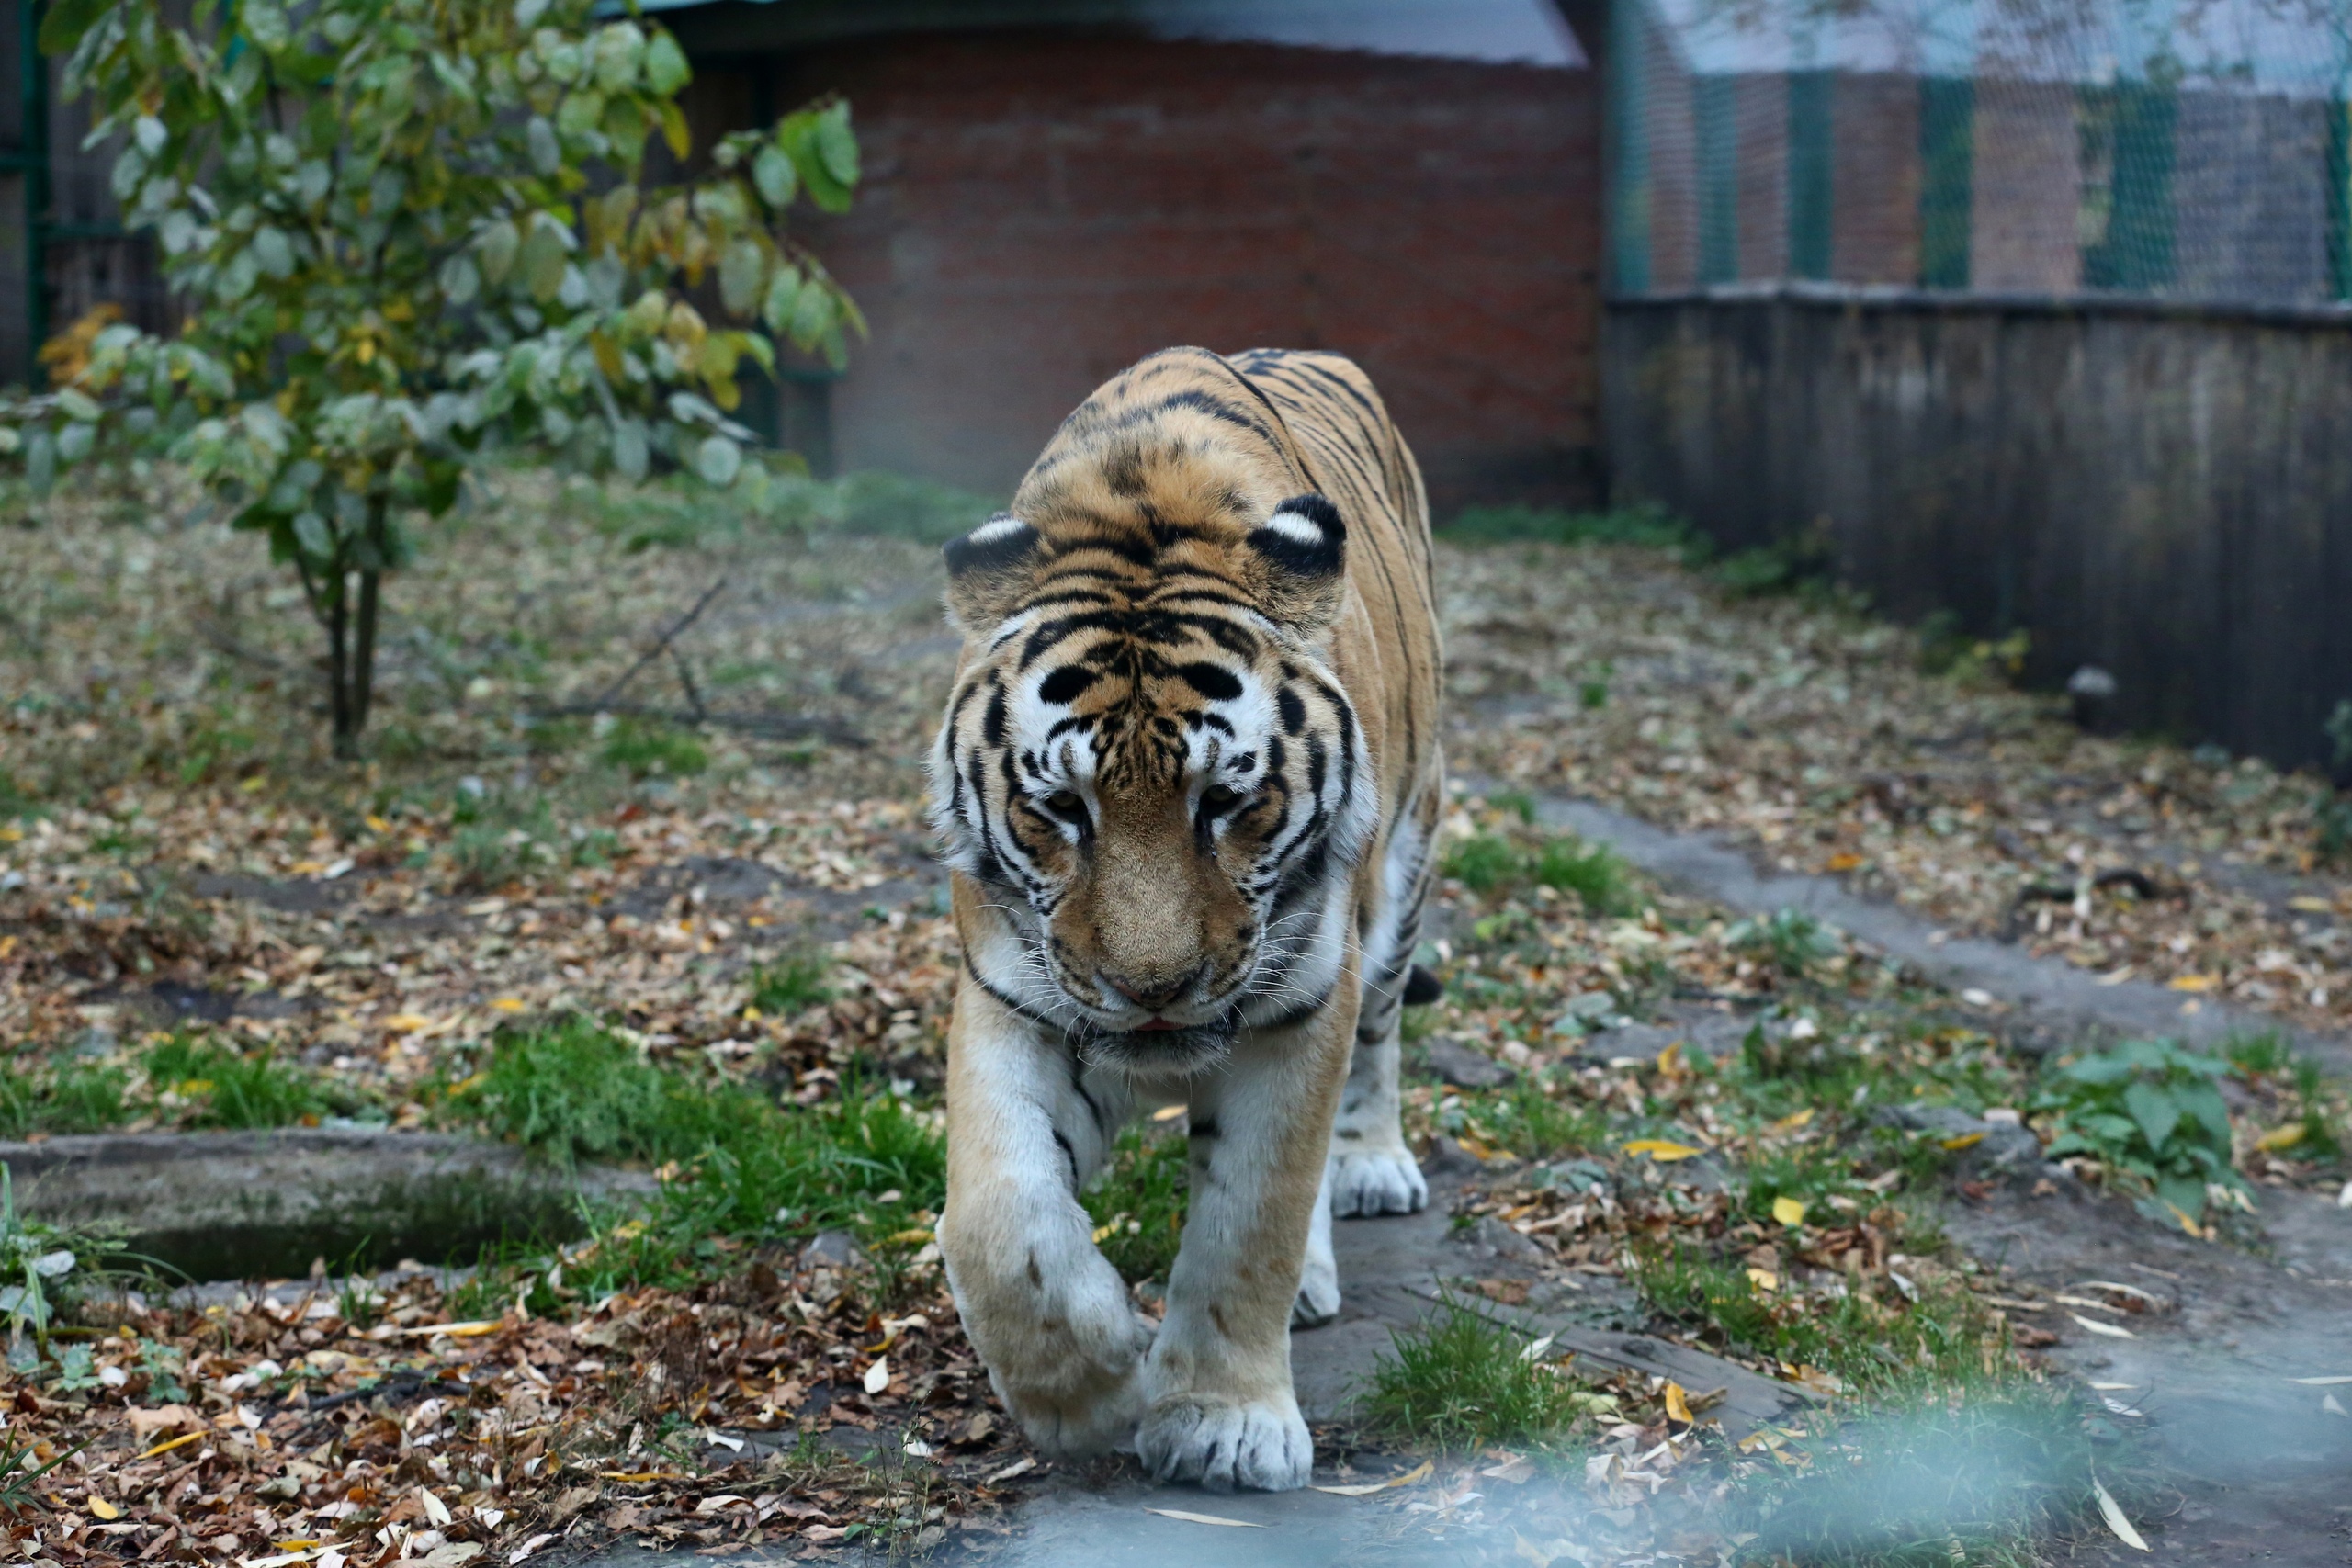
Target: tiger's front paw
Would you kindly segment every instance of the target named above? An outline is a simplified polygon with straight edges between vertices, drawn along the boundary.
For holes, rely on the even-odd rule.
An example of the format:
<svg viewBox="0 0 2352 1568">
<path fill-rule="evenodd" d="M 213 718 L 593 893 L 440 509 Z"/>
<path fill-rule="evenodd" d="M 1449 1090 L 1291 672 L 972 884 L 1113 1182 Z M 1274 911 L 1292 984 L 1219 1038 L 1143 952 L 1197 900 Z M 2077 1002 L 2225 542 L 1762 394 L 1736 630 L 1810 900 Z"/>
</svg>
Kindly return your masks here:
<svg viewBox="0 0 2352 1568">
<path fill-rule="evenodd" d="M 1136 1435 L 1136 1450 L 1146 1470 L 1159 1482 L 1193 1482 L 1213 1492 L 1295 1490 L 1308 1484 L 1313 1466 L 1313 1440 L 1292 1396 L 1243 1402 L 1218 1395 L 1188 1393 L 1164 1397 L 1153 1404 Z"/>
<path fill-rule="evenodd" d="M 1427 1184 L 1409 1153 L 1399 1149 L 1392 1151 L 1350 1151 L 1334 1155 L 1328 1174 L 1332 1214 L 1341 1217 L 1414 1213 L 1427 1205 Z"/>
<path fill-rule="evenodd" d="M 1076 1391 L 1063 1385 L 1050 1390 L 1026 1391 L 994 1378 L 997 1393 L 1030 1440 L 1043 1452 L 1054 1458 L 1088 1458 L 1116 1450 L 1134 1450 L 1137 1425 L 1147 1409 L 1138 1364 L 1122 1375 L 1108 1374 Z"/>
</svg>

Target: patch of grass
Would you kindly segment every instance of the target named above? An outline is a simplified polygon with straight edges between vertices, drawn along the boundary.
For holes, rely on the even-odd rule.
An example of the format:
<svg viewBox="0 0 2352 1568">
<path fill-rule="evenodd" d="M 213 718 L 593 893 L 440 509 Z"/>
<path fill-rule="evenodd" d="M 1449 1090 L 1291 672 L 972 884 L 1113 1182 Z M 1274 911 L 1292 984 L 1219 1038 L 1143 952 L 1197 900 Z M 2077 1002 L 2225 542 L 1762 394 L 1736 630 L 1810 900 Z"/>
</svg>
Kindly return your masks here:
<svg viewBox="0 0 2352 1568">
<path fill-rule="evenodd" d="M 336 1103 L 318 1078 L 276 1060 L 267 1051 L 244 1055 L 216 1041 L 184 1031 L 151 1046 L 141 1059 L 150 1095 L 171 1095 L 193 1106 L 184 1121 L 189 1126 L 259 1130 L 293 1125 L 351 1107 Z"/>
<path fill-rule="evenodd" d="M 1615 1415 L 1615 1398 L 1580 1388 L 1555 1366 L 1525 1356 L 1528 1341 L 1459 1302 L 1447 1301 L 1423 1324 L 1394 1333 L 1391 1349 L 1378 1357 L 1358 1406 L 1368 1430 L 1412 1444 L 1458 1453 L 1503 1445 L 1566 1453 L 1580 1422 Z"/>
<path fill-rule="evenodd" d="M 1861 1190 L 1850 1158 L 1833 1148 L 1815 1144 L 1783 1147 L 1747 1162 L 1738 1190 L 1742 1208 L 1748 1217 L 1763 1224 L 1775 1222 L 1775 1202 L 1785 1198 L 1802 1204 L 1816 1221 L 1828 1218 L 1825 1200 L 1833 1195 L 1848 1196 Z"/>
<path fill-rule="evenodd" d="M 831 1000 L 831 994 L 826 983 L 830 965 L 820 955 L 797 952 L 772 963 L 756 965 L 752 972 L 750 1004 L 765 1015 L 787 1017 Z"/>
<path fill-rule="evenodd" d="M 616 720 L 605 739 L 602 755 L 607 764 L 639 778 L 652 776 L 692 777 L 708 769 L 709 755 L 700 741 L 678 728 L 657 721 L 623 717 Z"/>
<path fill-rule="evenodd" d="M 2081 1414 L 2064 1389 L 2021 1382 L 1993 1392 L 1921 1400 L 1792 1440 L 1782 1450 L 1788 1461 L 1732 1489 L 1728 1528 L 1756 1534 L 1742 1561 L 1792 1562 L 1831 1568 L 1944 1568 L 1955 1562 L 2027 1568 L 2052 1561 L 2042 1546 L 2091 1511 L 2092 1451 Z"/>
<path fill-rule="evenodd" d="M 1914 1297 L 1878 1284 L 1849 1280 L 1841 1294 L 1761 1290 L 1738 1260 L 1720 1260 L 1687 1246 L 1663 1247 L 1635 1243 L 1629 1279 L 1642 1296 L 1667 1317 L 1712 1328 L 1735 1348 L 1832 1372 L 1852 1392 L 1871 1398 L 1924 1397 L 1953 1389 L 1999 1383 L 2016 1376 L 2006 1327 L 1957 1281 L 1931 1279 L 1916 1281 Z"/>
<path fill-rule="evenodd" d="M 726 1145 L 763 1118 L 767 1107 L 749 1090 L 732 1086 L 704 1086 L 647 1062 L 634 1046 L 592 1020 L 575 1016 L 548 1028 L 502 1034 L 486 1066 L 469 1089 L 451 1100 L 458 1114 L 494 1133 L 563 1161 L 662 1160 L 693 1157 L 713 1144 Z"/>
<path fill-rule="evenodd" d="M 2055 1117 L 2058 1136 L 2047 1146 L 2050 1156 L 2088 1156 L 2141 1190 L 2141 1212 L 2161 1222 L 2202 1220 L 2214 1185 L 2244 1193 L 2247 1185 L 2233 1168 L 2229 1114 L 2216 1082 L 2229 1068 L 2222 1060 L 2163 1041 L 2134 1041 L 2064 1063 L 2051 1071 L 2030 1108 Z"/>
<path fill-rule="evenodd" d="M 1460 1096 L 1460 1103 L 1452 1113 L 1441 1112 L 1440 1123 L 1455 1122 L 1449 1130 L 1458 1136 L 1466 1131 L 1523 1159 L 1547 1160 L 1603 1146 L 1609 1138 L 1606 1116 L 1599 1108 L 1555 1089 L 1544 1077 L 1530 1074 L 1499 1089 Z"/>
<path fill-rule="evenodd" d="M 1467 507 L 1441 531 L 1442 536 L 1453 543 L 1474 545 L 1537 542 L 1566 545 L 1608 544 L 1677 550 L 1703 560 L 1708 547 L 1703 536 L 1663 507 L 1653 504 L 1580 512 L 1521 505 Z"/>
<path fill-rule="evenodd" d="M 1637 904 L 1626 863 L 1606 845 L 1587 845 L 1574 836 L 1561 835 L 1548 839 L 1535 852 L 1530 870 L 1534 881 L 1557 891 L 1576 893 L 1589 914 L 1598 916 L 1629 914 Z"/>
<path fill-rule="evenodd" d="M 1798 979 L 1843 951 L 1839 932 L 1807 912 L 1785 908 L 1767 917 L 1754 917 L 1739 920 L 1726 930 L 1724 939 L 1730 948 L 1770 962 L 1788 976 Z"/>
<path fill-rule="evenodd" d="M 1096 1226 L 1099 1248 L 1129 1282 L 1168 1280 L 1181 1242 L 1187 1189 L 1188 1142 L 1181 1133 L 1146 1126 L 1129 1127 L 1121 1135 L 1106 1166 L 1081 1199 Z"/>
<path fill-rule="evenodd" d="M 1491 892 L 1516 879 L 1522 870 L 1523 859 L 1517 846 L 1499 835 L 1483 832 L 1453 843 L 1447 851 L 1440 867 L 1444 874 L 1458 880 L 1472 890 L 1482 894 Z"/>
<path fill-rule="evenodd" d="M 944 1196 L 944 1144 L 936 1119 L 897 1097 L 845 1081 L 835 1099 L 810 1107 L 774 1105 L 743 1085 L 701 1079 L 647 1061 L 627 1042 L 592 1020 L 577 1017 L 551 1027 L 502 1036 L 487 1066 L 446 1102 L 449 1119 L 469 1121 L 563 1159 L 631 1159 L 662 1163 L 669 1174 L 653 1198 L 601 1209 L 594 1217 L 599 1238 L 593 1251 L 564 1269 L 583 1292 L 645 1284 L 684 1286 L 724 1271 L 744 1242 L 779 1241 L 835 1228 L 854 1232 L 888 1274 L 922 1245 Z"/>
<path fill-rule="evenodd" d="M 0 1069 L 0 1137 L 18 1138 L 33 1131 L 53 1134 L 89 1134 L 120 1125 L 130 1115 L 126 1098 L 130 1076 L 119 1067 L 76 1061 L 46 1074 Z"/>
<path fill-rule="evenodd" d="M 1441 863 L 1441 872 L 1483 896 L 1530 882 L 1577 896 L 1590 915 L 1629 914 L 1639 903 L 1627 863 L 1605 845 L 1589 845 L 1573 834 L 1546 834 L 1529 845 L 1515 836 L 1483 830 L 1450 845 Z M 1490 803 L 1503 809 L 1521 809 L 1521 821 L 1532 820 L 1533 805 L 1523 796 L 1506 795 Z"/>
<path fill-rule="evenodd" d="M 530 872 L 554 865 L 560 858 L 553 842 L 558 835 L 546 799 L 501 790 L 462 787 L 453 796 L 450 807 L 451 833 L 447 850 L 462 885 L 478 889 L 500 886 Z"/>
</svg>

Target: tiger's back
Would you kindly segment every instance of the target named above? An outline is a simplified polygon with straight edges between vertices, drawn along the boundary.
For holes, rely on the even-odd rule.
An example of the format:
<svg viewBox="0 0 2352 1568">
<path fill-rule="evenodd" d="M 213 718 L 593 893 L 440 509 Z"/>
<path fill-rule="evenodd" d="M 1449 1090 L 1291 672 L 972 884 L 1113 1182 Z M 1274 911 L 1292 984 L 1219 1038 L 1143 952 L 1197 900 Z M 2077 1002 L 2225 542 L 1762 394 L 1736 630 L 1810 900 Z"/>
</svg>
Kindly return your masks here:
<svg viewBox="0 0 2352 1568">
<path fill-rule="evenodd" d="M 1304 1484 L 1313 1450 L 1290 1388 L 1286 1331 L 1337 1314 L 1331 1217 L 1411 1212 L 1427 1195 L 1399 1125 L 1397 1037 L 1443 786 L 1438 731 L 1439 660 L 1425 497 L 1417 467 L 1366 377 L 1337 355 L 1259 350 L 1231 357 L 1182 348 L 1152 355 L 1105 385 L 1065 420 L 1003 513 L 948 547 L 950 609 L 967 639 L 933 764 L 933 815 L 947 849 L 967 968 L 949 1039 L 949 1200 L 937 1232 L 966 1325 L 1008 1407 L 1049 1451 L 1087 1452 L 1131 1440 L 1161 1478 L 1279 1489 Z M 1095 1247 L 1078 1190 L 1104 1159 L 1139 1093 L 1186 1098 L 1193 1197 L 1157 1338 L 1133 1318 L 1124 1286 Z"/>
</svg>

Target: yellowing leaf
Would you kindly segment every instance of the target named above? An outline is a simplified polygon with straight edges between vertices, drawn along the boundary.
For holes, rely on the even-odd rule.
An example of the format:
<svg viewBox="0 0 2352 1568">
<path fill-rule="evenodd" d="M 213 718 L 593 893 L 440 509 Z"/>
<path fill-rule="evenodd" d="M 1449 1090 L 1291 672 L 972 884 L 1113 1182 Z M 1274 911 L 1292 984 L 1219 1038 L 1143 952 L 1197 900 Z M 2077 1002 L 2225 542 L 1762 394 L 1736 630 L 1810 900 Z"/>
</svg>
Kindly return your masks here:
<svg viewBox="0 0 2352 1568">
<path fill-rule="evenodd" d="M 523 1010 L 526 1005 L 521 998 L 511 997 L 501 997 L 492 999 L 490 1004 L 492 1009 L 502 1011 L 512 1012 Z"/>
<path fill-rule="evenodd" d="M 885 1238 L 887 1243 L 899 1245 L 919 1245 L 930 1242 L 934 1238 L 932 1230 L 922 1228 L 912 1228 L 895 1233 Z"/>
<path fill-rule="evenodd" d="M 1313 1489 L 1338 1495 L 1355 1497 L 1370 1495 L 1385 1490 L 1412 1485 L 1429 1478 L 1433 1472 L 1433 1461 L 1424 1461 L 1421 1464 L 1408 1471 L 1383 1481 L 1342 1485 L 1317 1485 Z"/>
<path fill-rule="evenodd" d="M 1840 852 L 1830 857 L 1826 863 L 1826 869 L 1832 873 L 1841 873 L 1856 869 L 1864 863 L 1864 857 L 1851 852 Z"/>
<path fill-rule="evenodd" d="M 1679 1041 L 1668 1044 L 1661 1051 L 1656 1060 L 1657 1069 L 1663 1077 L 1673 1077 L 1680 1076 L 1686 1070 L 1682 1060 L 1683 1047 Z"/>
<path fill-rule="evenodd" d="M 1772 1212 L 1775 1220 L 1786 1226 L 1793 1228 L 1803 1224 L 1808 1207 L 1803 1201 L 1783 1195 L 1773 1200 Z"/>
<path fill-rule="evenodd" d="M 148 1449 L 134 1457 L 134 1461 L 153 1457 L 198 1440 L 208 1435 L 200 1430 L 175 1438 L 170 1439 Z"/>
<path fill-rule="evenodd" d="M 2299 911 L 2309 913 L 2333 913 L 2334 906 L 2328 899 L 2306 895 L 2293 897 L 2289 900 L 2290 907 Z"/>
<path fill-rule="evenodd" d="M 1182 1521 L 1207 1525 L 1235 1528 L 1265 1528 L 1248 1521 L 1185 1510 L 1152 1507 L 1146 1507 L 1143 1511 Z"/>
<path fill-rule="evenodd" d="M 2302 1141 L 2306 1133 L 2305 1125 L 2299 1122 L 2282 1126 L 2264 1134 L 2256 1140 L 2255 1147 L 2264 1152 L 2276 1152 L 2295 1146 Z"/>
<path fill-rule="evenodd" d="M 1770 1124 L 1769 1131 L 1775 1133 L 1785 1133 L 1796 1131 L 1809 1124 L 1815 1114 L 1815 1108 L 1806 1107 Z"/>
<path fill-rule="evenodd" d="M 1180 1104 L 1164 1107 L 1153 1112 L 1150 1119 L 1154 1122 L 1162 1123 L 1175 1120 L 1186 1114 L 1187 1106 Z"/>
<path fill-rule="evenodd" d="M 89 1512 L 102 1521 L 111 1521 L 119 1517 L 121 1511 L 118 1506 L 104 1497 L 93 1495 L 86 1499 L 86 1506 Z"/>
<path fill-rule="evenodd" d="M 2080 1326 L 2095 1334 L 2106 1337 L 2129 1339 L 2137 1337 L 2132 1331 L 2120 1325 L 2087 1318 L 2077 1313 L 2069 1313 L 2069 1316 Z"/>
<path fill-rule="evenodd" d="M 1646 1155 L 1657 1163 L 1668 1163 L 1691 1158 L 1702 1153 L 1702 1149 L 1668 1140 L 1652 1138 L 1633 1141 L 1623 1146 L 1623 1153 L 1637 1156 Z"/>
<path fill-rule="evenodd" d="M 1679 1383 L 1670 1381 L 1666 1383 L 1663 1393 L 1665 1407 L 1669 1420 L 1687 1426 L 1695 1425 L 1695 1420 L 1690 1409 L 1685 1392 Z"/>
<path fill-rule="evenodd" d="M 2208 975 L 2188 974 L 2175 976 L 2168 983 L 2169 988 L 2178 991 L 2196 993 L 2209 992 L 2216 988 L 2219 983 L 2217 976 Z"/>
<path fill-rule="evenodd" d="M 1939 1140 L 1940 1146 L 1947 1151 L 1959 1151 L 1972 1147 L 1984 1141 L 1987 1134 L 1983 1131 L 1958 1134 Z"/>
<path fill-rule="evenodd" d="M 1779 1288 L 1779 1278 L 1773 1270 L 1750 1265 L 1746 1271 L 1747 1277 L 1754 1287 L 1768 1293 L 1776 1292 Z"/>
<path fill-rule="evenodd" d="M 2104 1521 L 2120 1541 L 2138 1551 L 2147 1553 L 2151 1549 L 2102 1483 L 2094 1478 L 2092 1482 L 2093 1491 Z"/>
<path fill-rule="evenodd" d="M 387 1029 L 400 1032 L 410 1032 L 428 1028 L 432 1021 L 430 1018 L 419 1014 L 403 1012 L 392 1015 L 384 1021 L 384 1025 Z"/>
</svg>

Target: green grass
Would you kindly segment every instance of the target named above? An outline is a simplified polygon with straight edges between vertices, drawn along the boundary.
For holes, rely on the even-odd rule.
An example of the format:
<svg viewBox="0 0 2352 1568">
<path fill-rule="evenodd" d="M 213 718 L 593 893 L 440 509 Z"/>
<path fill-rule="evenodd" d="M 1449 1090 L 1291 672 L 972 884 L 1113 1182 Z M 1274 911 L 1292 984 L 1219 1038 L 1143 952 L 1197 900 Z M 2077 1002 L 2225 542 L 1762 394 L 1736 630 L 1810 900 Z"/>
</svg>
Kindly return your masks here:
<svg viewBox="0 0 2352 1568">
<path fill-rule="evenodd" d="M 830 1000 L 831 994 L 826 984 L 829 964 L 820 955 L 797 952 L 772 963 L 756 965 L 752 973 L 750 1004 L 765 1015 L 787 1017 Z"/>
<path fill-rule="evenodd" d="M 502 1034 L 477 1084 L 451 1101 L 457 1113 L 498 1135 L 548 1154 L 560 1162 L 636 1160 L 651 1163 L 693 1156 L 710 1145 L 726 1145 L 761 1121 L 768 1110 L 757 1095 L 731 1085 L 707 1086 L 647 1062 L 635 1047 L 590 1019 L 575 1016 L 548 1028 Z"/>
<path fill-rule="evenodd" d="M 1740 1561 L 1800 1562 L 1823 1568 L 1947 1568 L 1953 1562 L 2036 1568 L 2053 1560 L 2047 1548 L 2089 1517 L 2093 1456 L 2082 1413 L 2061 1387 L 2020 1382 L 1995 1390 L 1955 1391 L 1871 1413 L 1794 1439 L 1782 1450 L 1801 1463 L 1771 1466 L 1732 1489 L 1726 1503 L 1728 1528 L 1756 1536 Z M 2129 1497 L 2111 1458 L 2106 1483 Z"/>
<path fill-rule="evenodd" d="M 1124 1279 L 1131 1282 L 1169 1280 L 1181 1240 L 1187 1189 L 1188 1141 L 1180 1132 L 1142 1125 L 1124 1131 L 1106 1166 L 1081 1199 L 1098 1231 L 1110 1227 L 1098 1245 Z"/>
<path fill-rule="evenodd" d="M 631 1160 L 676 1168 L 651 1199 L 602 1209 L 594 1216 L 600 1239 L 592 1255 L 565 1270 L 582 1291 L 644 1284 L 684 1285 L 737 1268 L 742 1243 L 783 1242 L 832 1228 L 854 1232 L 888 1274 L 919 1247 L 944 1197 L 944 1143 L 933 1119 L 899 1098 L 845 1081 L 835 1099 L 811 1107 L 775 1105 L 750 1088 L 655 1065 L 592 1019 L 574 1018 L 550 1027 L 503 1035 L 483 1072 L 448 1098 L 444 1113 L 565 1160 Z"/>
<path fill-rule="evenodd" d="M 1531 883 L 1577 896 L 1589 915 L 1626 915 L 1639 905 L 1629 866 L 1606 845 L 1589 845 L 1572 834 L 1544 835 L 1531 847 L 1503 834 L 1483 831 L 1451 844 L 1441 863 L 1442 872 L 1482 896 Z M 1517 807 L 1524 797 L 1502 797 L 1494 804 L 1507 807 Z"/>
<path fill-rule="evenodd" d="M 1575 893 L 1589 915 L 1601 916 L 1630 914 L 1637 905 L 1627 863 L 1606 845 L 1587 845 L 1572 836 L 1562 835 L 1548 839 L 1535 852 L 1530 870 L 1534 881 L 1557 891 Z"/>
<path fill-rule="evenodd" d="M 705 772 L 709 764 L 708 753 L 699 740 L 675 728 L 657 721 L 623 717 L 616 720 L 605 739 L 601 756 L 607 764 L 640 778 L 651 776 L 691 777 Z"/>
<path fill-rule="evenodd" d="M 1394 1332 L 1391 1350 L 1379 1356 L 1357 1404 L 1360 1418 L 1369 1432 L 1453 1454 L 1492 1447 L 1532 1448 L 1565 1454 L 1580 1422 L 1614 1412 L 1613 1398 L 1581 1388 L 1551 1366 L 1524 1356 L 1530 1342 L 1461 1303 L 1449 1301 L 1416 1328 Z"/>
<path fill-rule="evenodd" d="M 150 1047 L 141 1060 L 151 1095 L 171 1092 L 195 1107 L 185 1118 L 186 1125 L 232 1129 L 263 1129 L 287 1126 L 355 1108 L 351 1103 L 331 1094 L 318 1078 L 276 1060 L 267 1051 L 246 1055 L 209 1038 L 182 1031 Z"/>
<path fill-rule="evenodd" d="M 1521 1158 L 1542 1161 L 1606 1146 L 1610 1132 L 1604 1112 L 1532 1073 L 1498 1089 L 1462 1094 L 1453 1111 L 1441 1113 L 1440 1122 L 1457 1134 L 1466 1130 Z"/>
<path fill-rule="evenodd" d="M 1655 1309 L 1668 1318 L 1717 1333 L 1734 1349 L 1830 1371 L 1852 1392 L 1870 1398 L 1926 1397 L 1952 1389 L 1998 1385 L 2017 1377 L 2011 1366 L 2006 1328 L 1958 1282 L 1921 1280 L 1914 1300 L 1893 1286 L 1848 1280 L 1847 1294 L 1833 1298 L 1758 1290 L 1740 1260 L 1715 1258 L 1688 1246 L 1635 1243 L 1630 1281 Z"/>
<path fill-rule="evenodd" d="M 131 1115 L 126 1098 L 130 1076 L 120 1068 L 75 1061 L 47 1073 L 0 1069 L 0 1137 L 15 1139 L 35 1131 L 56 1134 L 97 1133 L 121 1124 Z"/>
<path fill-rule="evenodd" d="M 1725 932 L 1725 943 L 1736 950 L 1770 962 L 1791 978 L 1802 977 L 1843 951 L 1839 932 L 1807 912 L 1784 908 L 1766 917 L 1754 917 L 1736 922 Z"/>
</svg>

